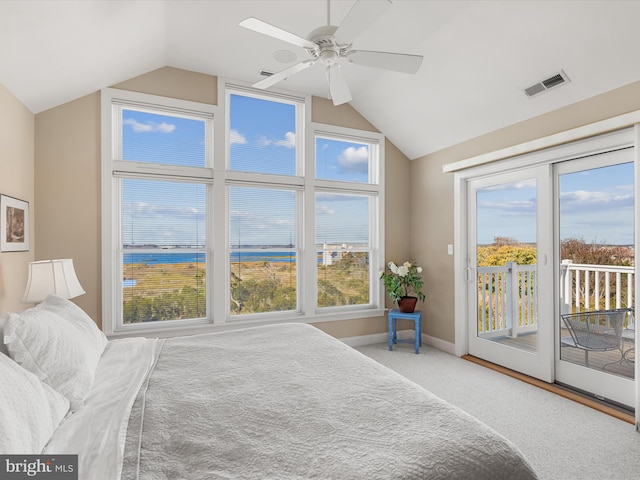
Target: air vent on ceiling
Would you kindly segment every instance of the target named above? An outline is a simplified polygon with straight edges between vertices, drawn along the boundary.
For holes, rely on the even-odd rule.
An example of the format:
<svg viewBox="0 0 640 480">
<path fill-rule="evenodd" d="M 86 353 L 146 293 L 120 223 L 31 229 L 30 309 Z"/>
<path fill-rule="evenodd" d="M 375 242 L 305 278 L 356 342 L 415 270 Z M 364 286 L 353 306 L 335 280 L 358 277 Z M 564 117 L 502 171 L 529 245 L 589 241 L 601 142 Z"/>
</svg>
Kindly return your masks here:
<svg viewBox="0 0 640 480">
<path fill-rule="evenodd" d="M 259 71 L 259 75 L 267 77 L 274 75 L 274 72 L 268 71 L 263 69 Z"/>
<path fill-rule="evenodd" d="M 564 71 L 560 71 L 560 72 L 529 87 L 524 89 L 525 94 L 530 97 L 537 95 L 550 89 L 566 83 L 570 82 L 570 80 Z"/>
</svg>

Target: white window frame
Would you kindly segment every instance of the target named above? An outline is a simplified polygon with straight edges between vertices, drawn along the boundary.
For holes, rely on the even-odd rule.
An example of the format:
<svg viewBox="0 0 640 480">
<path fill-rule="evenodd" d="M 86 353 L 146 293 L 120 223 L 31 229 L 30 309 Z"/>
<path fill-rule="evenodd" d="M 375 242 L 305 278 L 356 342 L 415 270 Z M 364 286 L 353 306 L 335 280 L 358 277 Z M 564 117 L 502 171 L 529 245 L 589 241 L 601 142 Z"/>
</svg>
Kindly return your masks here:
<svg viewBox="0 0 640 480">
<path fill-rule="evenodd" d="M 312 261 L 311 257 L 316 258 L 315 231 L 315 196 L 317 192 L 327 192 L 339 194 L 356 194 L 368 196 L 370 200 L 369 217 L 369 233 L 370 303 L 366 305 L 341 306 L 317 308 L 317 268 L 309 269 L 305 273 L 305 280 L 313 293 L 305 304 L 305 308 L 319 316 L 329 316 L 340 312 L 344 313 L 366 309 L 375 309 L 383 311 L 384 303 L 384 294 L 378 274 L 384 267 L 384 168 L 385 138 L 383 134 L 312 122 L 307 127 L 307 146 L 305 171 L 307 171 L 305 197 L 308 208 L 307 213 L 307 229 L 304 234 L 309 239 L 309 244 L 307 261 Z M 368 183 L 356 183 L 315 178 L 315 158 L 316 136 L 357 143 L 359 142 L 368 144 L 372 161 L 370 165 L 370 178 Z M 312 264 L 316 266 L 315 259 Z"/>
<path fill-rule="evenodd" d="M 161 112 L 190 115 L 204 119 L 205 123 L 205 137 L 215 136 L 214 120 L 217 116 L 218 108 L 214 106 L 152 95 L 113 89 L 104 89 L 101 93 L 102 113 L 102 271 L 102 307 L 103 329 L 107 335 L 137 335 L 160 331 L 182 331 L 186 328 L 200 327 L 211 323 L 209 313 L 205 318 L 174 321 L 153 322 L 153 324 L 122 324 L 122 275 L 120 218 L 121 178 L 145 178 L 151 180 L 184 181 L 194 181 L 207 186 L 207 200 L 212 198 L 213 170 L 213 149 L 209 144 L 205 148 L 206 166 L 199 168 L 152 164 L 141 162 L 125 161 L 119 157 L 122 147 L 117 140 L 120 136 L 114 136 L 114 127 L 121 127 L 114 113 L 121 108 L 145 108 L 156 109 Z M 210 207 L 206 222 L 207 285 L 211 285 L 212 255 L 212 236 L 213 220 Z M 211 297 L 207 294 L 207 312 L 211 311 Z"/>
<path fill-rule="evenodd" d="M 218 78 L 218 106 L 108 88 L 102 91 L 102 304 L 103 331 L 111 337 L 134 335 L 167 336 L 199 333 L 242 326 L 292 321 L 309 323 L 375 317 L 384 314 L 384 290 L 377 276 L 384 264 L 384 179 L 385 137 L 379 133 L 311 122 L 311 98 L 292 95 L 285 92 L 268 93 L 237 83 L 230 83 Z M 207 318 L 131 325 L 123 325 L 121 317 L 122 306 L 119 257 L 116 253 L 119 243 L 120 194 L 113 173 L 124 170 L 130 174 L 138 170 L 140 175 L 171 179 L 196 176 L 208 184 L 208 200 L 207 235 Z M 300 190 L 297 248 L 299 253 L 298 290 L 298 310 L 294 312 L 276 312 L 231 316 L 229 307 L 230 251 L 228 204 L 228 186 L 233 185 L 255 185 L 262 184 Z M 315 192 L 319 190 L 335 192 L 364 194 L 370 198 L 370 304 L 362 305 L 316 308 Z M 141 165 L 113 158 L 120 146 L 114 144 L 112 115 L 114 102 L 188 112 L 211 116 L 213 137 L 206 149 L 208 166 L 206 178 L 201 178 L 202 169 L 195 173 L 187 167 Z M 258 174 L 229 170 L 229 143 L 228 100 L 231 93 L 246 94 L 269 100 L 298 102 L 300 106 L 296 127 L 300 145 L 297 149 L 296 174 L 291 176 Z M 373 149 L 377 164 L 371 166 L 371 183 L 340 182 L 315 178 L 315 134 L 351 141 L 366 143 Z"/>
</svg>

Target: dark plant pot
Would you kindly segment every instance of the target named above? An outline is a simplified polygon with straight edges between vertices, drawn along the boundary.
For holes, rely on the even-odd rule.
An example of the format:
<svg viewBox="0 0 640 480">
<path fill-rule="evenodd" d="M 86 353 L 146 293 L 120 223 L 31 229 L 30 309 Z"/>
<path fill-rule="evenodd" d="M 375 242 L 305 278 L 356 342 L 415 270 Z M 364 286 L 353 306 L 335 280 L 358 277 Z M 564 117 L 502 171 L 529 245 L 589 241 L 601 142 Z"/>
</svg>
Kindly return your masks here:
<svg viewBox="0 0 640 480">
<path fill-rule="evenodd" d="M 401 312 L 406 313 L 410 313 L 414 312 L 418 298 L 413 296 L 402 296 L 398 302 L 398 308 Z"/>
</svg>

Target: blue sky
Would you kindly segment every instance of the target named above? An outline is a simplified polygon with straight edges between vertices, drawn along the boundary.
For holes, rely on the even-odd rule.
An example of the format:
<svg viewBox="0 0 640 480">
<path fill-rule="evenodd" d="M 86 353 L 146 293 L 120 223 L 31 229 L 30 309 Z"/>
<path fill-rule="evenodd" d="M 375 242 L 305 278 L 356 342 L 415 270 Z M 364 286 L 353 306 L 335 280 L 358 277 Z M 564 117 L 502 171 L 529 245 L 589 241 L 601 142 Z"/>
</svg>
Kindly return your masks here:
<svg viewBox="0 0 640 480">
<path fill-rule="evenodd" d="M 634 219 L 634 209 L 633 162 L 562 175 L 559 182 L 560 206 L 560 239 L 575 238 L 589 242 L 623 245 L 633 244 Z M 477 195 L 478 212 L 477 217 L 478 230 L 477 235 L 479 244 L 492 243 L 494 238 L 498 236 L 513 238 L 521 242 L 535 243 L 535 235 L 536 194 L 534 181 L 524 181 L 479 191 Z"/>
<path fill-rule="evenodd" d="M 561 238 L 574 238 L 583 239 L 588 242 L 623 245 L 634 244 L 634 173 L 633 162 L 617 165 L 562 175 L 560 179 L 560 226 Z"/>
<path fill-rule="evenodd" d="M 194 189 L 192 185 L 176 182 L 164 183 L 126 180 L 123 198 L 123 243 L 175 245 L 202 245 L 204 241 L 205 204 L 203 190 Z M 284 175 L 296 175 L 295 106 L 232 94 L 230 114 L 230 167 L 235 170 Z M 196 119 L 154 114 L 131 109 L 122 111 L 123 158 L 127 160 L 191 166 L 205 166 L 205 122 Z M 236 187 L 230 190 L 230 239 L 232 245 L 285 245 L 296 242 L 295 197 L 292 190 L 272 189 L 256 189 Z M 369 200 L 361 196 L 318 194 L 316 198 L 317 243 L 368 243 Z M 316 176 L 323 179 L 363 183 L 370 182 L 369 145 L 319 137 L 315 146 L 317 158 Z"/>
<path fill-rule="evenodd" d="M 560 238 L 576 238 L 591 242 L 626 245 L 633 243 L 633 163 L 629 163 L 563 175 L 560 179 Z M 296 175 L 295 109 L 293 105 L 241 96 L 231 95 L 230 164 L 232 169 L 262 173 Z M 124 199 L 125 218 L 123 224 L 125 242 L 167 244 L 204 244 L 204 193 L 186 184 L 176 183 L 149 186 L 154 182 L 128 181 Z M 203 121 L 177 116 L 160 115 L 133 110 L 123 110 L 123 159 L 191 166 L 205 166 L 205 127 Z M 232 244 L 271 245 L 296 244 L 295 201 L 292 191 L 237 189 L 230 197 L 230 236 Z M 535 243 L 535 185 L 531 182 L 524 181 L 485 189 L 478 192 L 477 203 L 478 244 L 492 243 L 496 236 L 508 237 L 527 243 Z M 316 243 L 367 243 L 369 205 L 366 198 L 357 196 L 318 194 L 316 198 Z M 321 179 L 365 183 L 370 180 L 369 145 L 318 136 L 316 140 L 316 176 Z M 130 227 L 136 225 L 135 236 Z"/>
</svg>

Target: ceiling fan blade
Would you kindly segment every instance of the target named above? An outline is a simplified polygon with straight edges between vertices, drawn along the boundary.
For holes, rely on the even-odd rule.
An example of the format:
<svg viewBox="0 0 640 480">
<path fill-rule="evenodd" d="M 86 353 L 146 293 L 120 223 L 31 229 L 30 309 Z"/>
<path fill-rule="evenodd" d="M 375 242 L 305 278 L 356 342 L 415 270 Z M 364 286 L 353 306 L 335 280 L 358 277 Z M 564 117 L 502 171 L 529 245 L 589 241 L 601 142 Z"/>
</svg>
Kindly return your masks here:
<svg viewBox="0 0 640 480">
<path fill-rule="evenodd" d="M 417 55 L 372 51 L 357 50 L 353 50 L 348 53 L 347 58 L 349 62 L 359 65 L 377 68 L 392 70 L 411 74 L 415 74 L 418 70 L 423 60 L 423 56 Z"/>
<path fill-rule="evenodd" d="M 317 46 L 308 40 L 258 19 L 250 17 L 242 21 L 241 21 L 239 25 L 246 28 L 298 46 L 304 48 L 314 49 Z"/>
<path fill-rule="evenodd" d="M 304 70 L 310 67 L 315 63 L 316 59 L 308 59 L 283 70 L 272 75 L 252 85 L 254 88 L 265 89 L 270 87 L 294 74 Z"/>
<path fill-rule="evenodd" d="M 349 102 L 352 98 L 349 88 L 341 68 L 339 64 L 334 64 L 334 65 L 327 67 L 327 78 L 328 76 L 329 89 L 334 105 L 340 105 Z"/>
<path fill-rule="evenodd" d="M 350 44 L 376 20 L 393 5 L 389 0 L 360 0 L 356 2 L 334 34 L 337 43 L 341 45 Z"/>
</svg>

